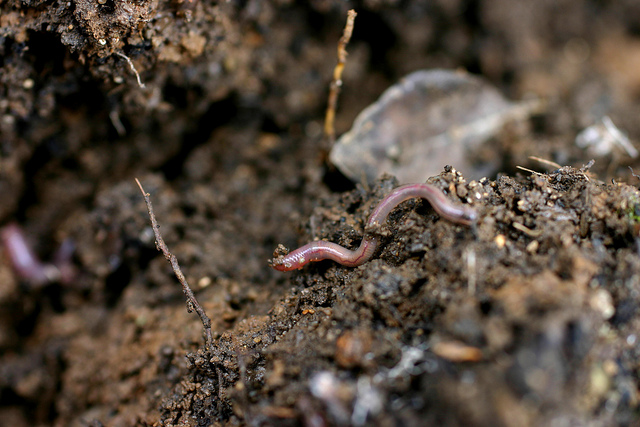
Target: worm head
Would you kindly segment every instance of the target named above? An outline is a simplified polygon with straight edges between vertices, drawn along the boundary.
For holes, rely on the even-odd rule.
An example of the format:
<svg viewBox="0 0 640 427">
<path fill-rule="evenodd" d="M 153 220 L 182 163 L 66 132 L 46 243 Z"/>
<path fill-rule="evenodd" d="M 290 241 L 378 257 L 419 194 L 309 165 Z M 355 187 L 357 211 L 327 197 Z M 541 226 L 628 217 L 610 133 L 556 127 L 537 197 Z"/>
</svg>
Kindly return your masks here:
<svg viewBox="0 0 640 427">
<path fill-rule="evenodd" d="M 269 266 L 279 271 L 289 271 L 291 266 L 287 267 L 284 257 L 280 257 L 274 258 L 268 261 Z"/>
<path fill-rule="evenodd" d="M 287 248 L 283 245 L 279 244 L 276 248 L 273 253 L 273 259 L 268 261 L 269 266 L 279 271 L 290 271 L 298 267 L 293 266 L 291 257 Z"/>
</svg>

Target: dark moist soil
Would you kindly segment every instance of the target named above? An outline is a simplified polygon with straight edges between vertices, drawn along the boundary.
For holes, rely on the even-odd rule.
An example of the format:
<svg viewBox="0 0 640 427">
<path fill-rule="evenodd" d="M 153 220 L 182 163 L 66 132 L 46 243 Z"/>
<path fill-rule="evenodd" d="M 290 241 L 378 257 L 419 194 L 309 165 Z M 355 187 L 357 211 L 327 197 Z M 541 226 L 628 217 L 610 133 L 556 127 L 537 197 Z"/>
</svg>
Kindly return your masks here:
<svg viewBox="0 0 640 427">
<path fill-rule="evenodd" d="M 0 424 L 10 426 L 251 425 L 640 426 L 640 255 L 640 192 L 628 166 L 638 169 L 640 164 L 617 147 L 599 153 L 576 147 L 575 134 L 606 114 L 636 142 L 640 136 L 640 4 L 636 0 L 535 2 L 527 0 L 448 1 L 244 1 L 0 1 L 0 224 L 17 223 L 38 256 L 48 263 L 64 240 L 75 244 L 72 275 L 40 286 L 14 273 L 5 246 L 0 264 Z M 323 163 L 322 118 L 338 40 L 350 6 L 358 10 L 336 125 L 339 134 L 347 130 L 356 115 L 403 75 L 422 68 L 463 68 L 482 76 L 513 100 L 535 96 L 547 100 L 546 111 L 505 129 L 486 145 L 483 157 L 501 162 L 499 175 L 469 182 L 452 166 L 429 180 L 456 202 L 472 205 L 480 214 L 476 225 L 468 227 L 440 219 L 426 201 L 410 200 L 392 212 L 373 260 L 355 269 L 324 261 L 290 273 L 277 273 L 266 264 L 279 242 L 291 248 L 318 238 L 356 248 L 368 214 L 398 182 L 388 175 L 369 188 L 355 185 Z M 151 195 L 164 237 L 212 322 L 213 346 L 207 350 L 199 317 L 186 311 L 184 295 L 165 259 L 157 252 L 145 205 L 133 177 L 138 177 Z M 529 155 L 567 166 L 550 166 Z"/>
</svg>

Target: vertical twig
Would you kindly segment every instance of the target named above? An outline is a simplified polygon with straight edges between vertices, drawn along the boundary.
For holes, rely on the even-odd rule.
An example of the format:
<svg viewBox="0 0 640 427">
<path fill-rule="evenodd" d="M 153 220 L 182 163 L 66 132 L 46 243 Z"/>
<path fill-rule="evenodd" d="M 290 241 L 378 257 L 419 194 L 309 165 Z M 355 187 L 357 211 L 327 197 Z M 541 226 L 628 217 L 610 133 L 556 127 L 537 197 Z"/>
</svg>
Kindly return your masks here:
<svg viewBox="0 0 640 427">
<path fill-rule="evenodd" d="M 213 342 L 211 327 L 211 321 L 196 299 L 180 268 L 176 257 L 170 252 L 163 239 L 159 231 L 159 226 L 154 214 L 149 194 L 145 192 L 137 177 L 136 181 L 144 197 L 147 207 L 156 241 L 156 246 L 158 250 L 162 252 L 165 258 L 169 261 L 176 276 L 182 286 L 185 295 L 187 299 L 187 311 L 190 313 L 194 311 L 198 314 L 203 325 L 205 333 L 205 345 L 211 351 Z"/>
<path fill-rule="evenodd" d="M 138 85 L 141 89 L 145 89 L 146 87 L 144 83 L 142 83 L 141 78 L 138 72 L 130 58 L 124 54 L 120 52 L 115 52 L 115 54 L 125 59 L 133 73 L 135 74 Z"/>
<path fill-rule="evenodd" d="M 341 38 L 338 44 L 337 53 L 338 61 L 334 69 L 333 78 L 331 82 L 327 108 L 325 118 L 324 132 L 329 144 L 329 150 L 335 142 L 335 131 L 334 124 L 339 93 L 342 85 L 341 77 L 345 66 L 347 54 L 346 47 L 350 40 L 353 31 L 355 18 L 357 14 L 353 9 L 348 11 L 347 21 Z"/>
<path fill-rule="evenodd" d="M 464 255 L 466 259 L 467 263 L 467 278 L 468 282 L 467 284 L 467 288 L 469 295 L 474 296 L 476 292 L 476 286 L 477 288 L 476 280 L 477 274 L 476 259 L 476 255 L 475 250 L 470 247 L 465 250 Z"/>
</svg>

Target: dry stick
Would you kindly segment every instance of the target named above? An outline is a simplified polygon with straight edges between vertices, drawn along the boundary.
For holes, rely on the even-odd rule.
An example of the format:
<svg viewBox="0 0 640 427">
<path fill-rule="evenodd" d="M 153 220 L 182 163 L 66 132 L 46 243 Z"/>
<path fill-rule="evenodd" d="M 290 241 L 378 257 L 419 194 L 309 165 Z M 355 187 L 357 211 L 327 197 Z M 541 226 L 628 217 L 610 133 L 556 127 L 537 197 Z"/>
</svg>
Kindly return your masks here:
<svg viewBox="0 0 640 427">
<path fill-rule="evenodd" d="M 334 123 L 336 112 L 337 102 L 342 82 L 341 78 L 343 70 L 345 66 L 347 54 L 346 47 L 350 40 L 353 31 L 355 18 L 357 14 L 353 9 L 348 11 L 348 15 L 343 34 L 339 42 L 337 51 L 338 53 L 338 61 L 334 69 L 333 78 L 331 82 L 325 119 L 324 133 L 328 140 L 330 149 L 335 141 L 335 132 Z"/>
<path fill-rule="evenodd" d="M 199 317 L 203 325 L 205 333 L 205 344 L 211 351 L 213 342 L 211 326 L 211 322 L 209 318 L 198 302 L 186 280 L 180 268 L 176 257 L 170 252 L 163 239 L 159 231 L 159 226 L 154 214 L 149 194 L 145 192 L 139 180 L 136 177 L 135 179 L 144 197 L 147 207 L 156 241 L 156 246 L 158 250 L 162 252 L 165 258 L 169 261 L 176 276 L 182 286 L 185 295 L 187 299 L 187 311 L 190 313 L 195 310 Z"/>
<path fill-rule="evenodd" d="M 142 83 L 141 78 L 138 72 L 130 58 L 124 54 L 119 52 L 115 52 L 115 54 L 125 59 L 130 67 L 133 73 L 135 74 L 136 78 L 138 84 L 141 89 L 146 89 L 146 84 Z"/>
<path fill-rule="evenodd" d="M 529 156 L 528 158 L 550 166 L 556 169 L 560 169 L 562 166 L 559 164 L 550 160 L 545 159 L 535 156 Z"/>
</svg>

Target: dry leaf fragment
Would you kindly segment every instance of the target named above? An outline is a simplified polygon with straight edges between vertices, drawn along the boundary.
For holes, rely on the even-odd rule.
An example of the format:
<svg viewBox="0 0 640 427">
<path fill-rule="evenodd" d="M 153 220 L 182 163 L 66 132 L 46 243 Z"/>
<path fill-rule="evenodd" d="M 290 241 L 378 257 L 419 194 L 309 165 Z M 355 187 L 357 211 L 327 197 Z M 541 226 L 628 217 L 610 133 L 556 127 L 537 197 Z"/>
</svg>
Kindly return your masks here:
<svg viewBox="0 0 640 427">
<path fill-rule="evenodd" d="M 427 178 L 440 172 L 445 165 L 453 165 L 472 180 L 492 172 L 491 166 L 481 171 L 471 168 L 473 160 L 466 157 L 468 153 L 499 131 L 506 122 L 516 119 L 527 117 L 542 104 L 538 101 L 514 103 L 504 98 L 497 89 L 480 79 L 467 73 L 436 69 L 416 71 L 385 91 L 379 100 L 362 111 L 355 121 L 352 128 L 337 141 L 330 154 L 330 160 L 340 171 L 355 182 L 366 181 L 370 184 L 384 172 L 395 175 L 401 183 L 424 182 Z"/>
</svg>

